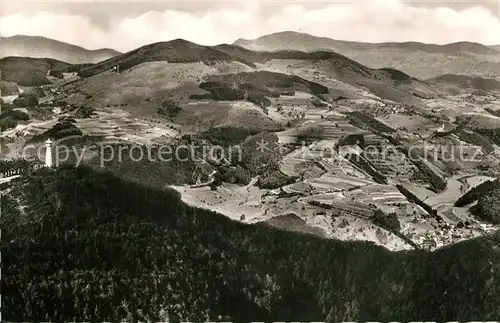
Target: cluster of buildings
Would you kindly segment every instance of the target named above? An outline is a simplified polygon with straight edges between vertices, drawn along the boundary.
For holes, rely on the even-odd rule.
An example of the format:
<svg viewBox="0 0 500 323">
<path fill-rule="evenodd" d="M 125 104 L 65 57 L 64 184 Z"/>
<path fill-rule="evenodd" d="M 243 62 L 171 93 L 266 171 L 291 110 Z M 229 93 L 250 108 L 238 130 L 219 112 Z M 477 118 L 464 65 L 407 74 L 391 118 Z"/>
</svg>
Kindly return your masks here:
<svg viewBox="0 0 500 323">
<path fill-rule="evenodd" d="M 428 250 L 432 250 L 448 245 L 459 242 L 464 240 L 474 238 L 473 229 L 459 229 L 452 227 L 448 229 L 440 229 L 433 231 L 427 232 L 413 239 L 422 249 Z"/>
</svg>

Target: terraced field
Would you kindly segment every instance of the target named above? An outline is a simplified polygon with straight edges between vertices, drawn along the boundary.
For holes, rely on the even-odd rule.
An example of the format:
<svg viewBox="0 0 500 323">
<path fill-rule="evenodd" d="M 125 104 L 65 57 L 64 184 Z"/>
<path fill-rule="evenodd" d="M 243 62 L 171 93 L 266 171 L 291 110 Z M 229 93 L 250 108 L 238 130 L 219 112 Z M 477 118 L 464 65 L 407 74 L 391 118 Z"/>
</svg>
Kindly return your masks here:
<svg viewBox="0 0 500 323">
<path fill-rule="evenodd" d="M 366 205 L 373 204 L 377 205 L 382 204 L 390 205 L 399 204 L 407 204 L 409 203 L 406 197 L 402 194 L 392 185 L 387 185 L 374 184 L 370 185 L 364 186 L 362 188 L 355 190 L 346 193 L 346 197 L 353 198 L 361 203 Z"/>
<path fill-rule="evenodd" d="M 335 193 L 324 193 L 301 198 L 298 201 L 302 203 L 318 203 L 336 211 L 345 214 L 349 214 L 357 216 L 362 217 L 368 218 L 372 216 L 374 211 L 369 209 L 364 205 L 351 197 L 346 197 L 341 194 Z"/>
<path fill-rule="evenodd" d="M 328 173 L 317 178 L 308 180 L 306 182 L 318 191 L 333 192 L 346 191 L 358 187 L 365 187 L 374 184 L 374 182 L 366 179 L 349 176 L 345 175 Z"/>
<path fill-rule="evenodd" d="M 299 176 L 299 172 L 297 170 L 298 166 L 306 161 L 310 161 L 314 160 L 314 157 L 307 153 L 305 149 L 297 149 L 287 155 L 281 160 L 280 165 L 280 171 L 284 174 L 290 176 Z"/>
<path fill-rule="evenodd" d="M 364 138 L 365 143 L 364 156 L 375 168 L 385 175 L 391 178 L 396 179 L 401 182 L 406 182 L 416 175 L 418 171 L 417 167 L 400 151 L 386 139 L 375 135 L 365 135 Z"/>
</svg>

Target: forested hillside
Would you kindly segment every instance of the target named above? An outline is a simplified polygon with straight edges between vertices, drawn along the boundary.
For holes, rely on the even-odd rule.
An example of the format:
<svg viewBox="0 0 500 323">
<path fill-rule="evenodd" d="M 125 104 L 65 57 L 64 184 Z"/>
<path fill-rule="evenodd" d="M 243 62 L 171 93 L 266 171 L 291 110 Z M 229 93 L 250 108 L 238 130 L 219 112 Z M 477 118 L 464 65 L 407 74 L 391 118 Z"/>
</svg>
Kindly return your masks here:
<svg viewBox="0 0 500 323">
<path fill-rule="evenodd" d="M 500 181 L 497 179 L 492 181 L 487 181 L 475 187 L 458 199 L 455 204 L 457 207 L 462 207 L 477 201 L 477 204 L 471 208 L 471 212 L 477 217 L 487 222 L 495 224 L 500 223 L 500 214 L 499 210 L 500 206 L 498 202 L 500 193 Z"/>
<path fill-rule="evenodd" d="M 71 66 L 71 64 L 53 59 L 45 58 L 12 57 L 6 57 L 1 59 L 0 60 L 0 68 L 2 72 L 2 79 L 8 81 L 14 82 L 22 86 L 37 86 L 50 84 L 50 81 L 46 78 L 48 70 L 62 70 Z"/>
<path fill-rule="evenodd" d="M 13 184 L 12 191 L 2 194 L 2 319 L 10 321 L 117 321 L 121 320 L 188 321 L 281 321 L 285 320 L 304 321 L 420 320 L 438 321 L 493 320 L 500 318 L 500 269 L 499 236 L 471 240 L 431 253 L 420 252 L 393 253 L 369 243 L 326 240 L 312 236 L 282 231 L 263 225 L 244 225 L 209 211 L 185 206 L 174 191 L 141 186 L 86 168 L 61 167 L 55 172 L 43 169 Z"/>
</svg>

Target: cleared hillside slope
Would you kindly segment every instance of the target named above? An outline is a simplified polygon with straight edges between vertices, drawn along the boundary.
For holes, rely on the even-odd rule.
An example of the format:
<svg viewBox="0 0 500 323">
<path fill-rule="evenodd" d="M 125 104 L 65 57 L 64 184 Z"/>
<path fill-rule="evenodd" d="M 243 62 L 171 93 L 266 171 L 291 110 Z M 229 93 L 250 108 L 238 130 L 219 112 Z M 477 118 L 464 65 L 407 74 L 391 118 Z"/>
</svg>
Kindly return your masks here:
<svg viewBox="0 0 500 323">
<path fill-rule="evenodd" d="M 236 59 L 225 53 L 211 47 L 198 45 L 182 39 L 177 39 L 167 42 L 162 42 L 150 44 L 131 51 L 119 56 L 115 57 L 81 70 L 79 75 L 86 77 L 100 73 L 110 69 L 118 65 L 122 71 L 144 62 L 165 61 L 172 63 L 185 63 L 202 62 L 231 61 Z"/>
</svg>

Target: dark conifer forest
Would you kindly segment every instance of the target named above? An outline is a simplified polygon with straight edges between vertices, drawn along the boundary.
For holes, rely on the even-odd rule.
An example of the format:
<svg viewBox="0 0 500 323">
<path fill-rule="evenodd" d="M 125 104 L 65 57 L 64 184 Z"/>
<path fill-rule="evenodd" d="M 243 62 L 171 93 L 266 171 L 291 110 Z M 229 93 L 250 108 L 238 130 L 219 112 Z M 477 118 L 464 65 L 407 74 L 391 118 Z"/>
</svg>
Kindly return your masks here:
<svg viewBox="0 0 500 323">
<path fill-rule="evenodd" d="M 392 252 L 370 243 L 327 240 L 310 235 L 282 231 L 265 225 L 246 225 L 209 211 L 186 206 L 177 193 L 168 189 L 146 187 L 88 168 L 62 167 L 54 171 L 42 169 L 18 180 L 2 193 L 2 319 L 6 321 L 89 321 L 93 322 L 142 321 L 308 321 L 445 321 L 494 320 L 500 318 L 500 236 L 496 235 L 467 241 L 435 251 Z"/>
</svg>

